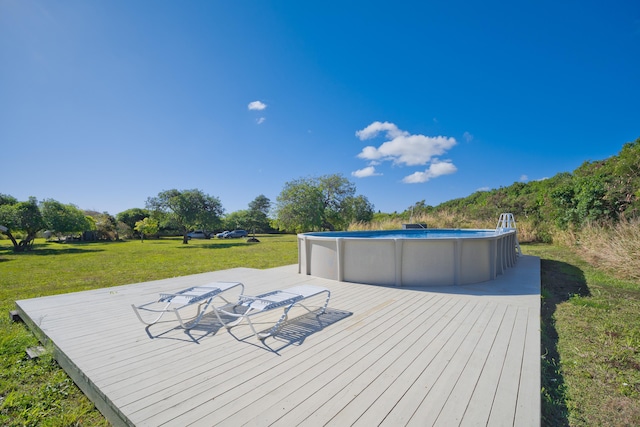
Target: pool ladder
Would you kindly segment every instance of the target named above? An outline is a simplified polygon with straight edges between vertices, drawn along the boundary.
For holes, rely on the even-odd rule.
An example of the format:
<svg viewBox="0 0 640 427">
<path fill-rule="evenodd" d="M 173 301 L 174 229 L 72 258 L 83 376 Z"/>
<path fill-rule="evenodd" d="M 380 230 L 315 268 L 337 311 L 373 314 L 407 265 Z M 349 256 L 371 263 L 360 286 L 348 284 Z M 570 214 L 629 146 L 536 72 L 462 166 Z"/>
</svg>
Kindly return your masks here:
<svg viewBox="0 0 640 427">
<path fill-rule="evenodd" d="M 501 213 L 496 228 L 496 232 L 505 231 L 503 230 L 511 229 L 516 230 L 516 222 L 513 213 Z M 522 256 L 522 252 L 517 237 L 517 233 L 516 235 L 515 243 L 515 247 L 518 256 Z"/>
</svg>

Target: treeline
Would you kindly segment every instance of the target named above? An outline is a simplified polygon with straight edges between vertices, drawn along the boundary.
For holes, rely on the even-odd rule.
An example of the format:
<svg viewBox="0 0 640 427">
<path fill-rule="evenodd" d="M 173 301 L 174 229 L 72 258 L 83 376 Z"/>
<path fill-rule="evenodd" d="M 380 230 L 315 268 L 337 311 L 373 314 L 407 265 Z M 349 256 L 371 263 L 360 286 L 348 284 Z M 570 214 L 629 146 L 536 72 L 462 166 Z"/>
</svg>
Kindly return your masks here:
<svg viewBox="0 0 640 427">
<path fill-rule="evenodd" d="M 255 233 L 316 231 L 321 230 L 345 230 L 353 221 L 370 221 L 373 215 L 373 206 L 366 197 L 356 194 L 356 186 L 342 175 L 336 174 L 317 177 L 302 178 L 285 183 L 274 207 L 266 196 L 260 195 L 250 202 L 247 209 L 226 214 L 219 198 L 206 194 L 199 189 L 162 191 L 156 196 L 148 198 L 144 208 L 131 208 L 119 213 L 115 217 L 106 212 L 83 211 L 73 204 L 63 204 L 51 199 L 39 201 L 32 197 L 27 201 L 19 201 L 12 196 L 0 194 L 0 234 L 10 238 L 16 253 L 31 249 L 36 236 L 52 237 L 57 236 L 59 241 L 72 239 L 93 240 L 118 240 L 122 238 L 138 237 L 142 240 L 145 236 L 182 235 L 185 245 L 189 240 L 188 232 L 199 230 L 209 238 L 215 231 L 242 229 Z"/>
<path fill-rule="evenodd" d="M 526 222 L 529 228 L 535 229 L 536 240 L 547 242 L 551 241 L 555 230 L 576 231 L 587 225 L 616 225 L 620 220 L 629 221 L 638 218 L 640 211 L 640 137 L 634 142 L 626 143 L 618 154 L 604 160 L 585 162 L 572 173 L 564 172 L 547 179 L 525 183 L 517 182 L 510 186 L 488 191 L 478 191 L 467 197 L 450 200 L 435 207 L 426 205 L 422 200 L 406 210 L 402 215 L 405 219 L 446 214 L 469 218 L 489 224 L 496 223 L 500 213 L 509 212 L 514 214 L 518 222 Z"/>
<path fill-rule="evenodd" d="M 90 233 L 93 239 L 102 238 L 113 233 L 117 236 L 115 218 L 106 213 L 102 213 L 91 211 L 82 211 L 72 204 L 64 204 L 52 199 L 47 199 L 39 202 L 31 196 L 28 201 L 20 201 L 9 195 L 0 194 L 0 233 L 6 235 L 12 243 L 16 252 L 22 252 L 31 248 L 36 235 L 41 232 L 48 238 L 55 235 L 59 239 L 71 232 Z"/>
<path fill-rule="evenodd" d="M 84 211 L 72 204 L 64 204 L 52 199 L 38 201 L 32 197 L 25 201 L 19 201 L 13 196 L 0 194 L 0 235 L 6 236 L 12 243 L 15 252 L 23 252 L 31 249 L 35 238 L 41 236 L 47 238 L 57 237 L 57 241 L 82 240 L 119 240 L 123 238 L 168 235 L 182 235 L 184 243 L 188 242 L 187 232 L 198 229 L 211 232 L 225 228 L 232 229 L 242 227 L 259 233 L 273 231 L 268 216 L 271 201 L 261 194 L 249 204 L 249 209 L 238 211 L 225 216 L 220 200 L 216 197 L 208 195 L 197 189 L 180 191 L 174 189 L 161 192 L 157 196 L 148 198 L 145 209 L 137 208 L 128 209 L 113 216 L 106 212 Z"/>
</svg>

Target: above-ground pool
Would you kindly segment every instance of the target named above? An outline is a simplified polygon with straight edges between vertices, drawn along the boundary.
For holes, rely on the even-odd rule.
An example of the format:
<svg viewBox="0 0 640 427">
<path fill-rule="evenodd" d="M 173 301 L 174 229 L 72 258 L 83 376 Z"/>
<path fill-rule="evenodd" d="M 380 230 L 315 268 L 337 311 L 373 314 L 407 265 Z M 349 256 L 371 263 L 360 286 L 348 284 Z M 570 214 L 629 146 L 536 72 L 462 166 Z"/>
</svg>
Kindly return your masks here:
<svg viewBox="0 0 640 427">
<path fill-rule="evenodd" d="M 518 243 L 515 228 L 501 228 L 496 230 L 480 229 L 418 229 L 375 231 L 333 232 L 317 232 L 298 234 L 298 245 L 299 273 L 333 280 L 380 285 L 419 286 L 464 285 L 492 280 L 516 263 Z"/>
</svg>

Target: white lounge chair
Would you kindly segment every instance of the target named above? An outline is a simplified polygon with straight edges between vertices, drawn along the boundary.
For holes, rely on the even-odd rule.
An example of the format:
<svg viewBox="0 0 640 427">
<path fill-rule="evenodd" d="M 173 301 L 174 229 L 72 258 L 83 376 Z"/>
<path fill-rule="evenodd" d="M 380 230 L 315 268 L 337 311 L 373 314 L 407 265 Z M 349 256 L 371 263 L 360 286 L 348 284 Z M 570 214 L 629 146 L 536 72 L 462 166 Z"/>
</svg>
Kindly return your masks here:
<svg viewBox="0 0 640 427">
<path fill-rule="evenodd" d="M 191 287 L 174 293 L 161 293 L 158 300 L 137 306 L 132 303 L 132 306 L 138 318 L 143 324 L 152 325 L 160 321 L 164 314 L 168 312 L 174 312 L 181 326 L 185 329 L 190 329 L 196 326 L 200 321 L 210 305 L 215 313 L 215 307 L 212 303 L 215 298 L 219 298 L 226 304 L 232 304 L 222 294 L 227 291 L 240 286 L 240 294 L 244 293 L 244 285 L 239 282 L 215 282 L 204 285 Z M 189 322 L 184 322 L 178 311 L 198 303 L 198 310 L 195 318 Z M 141 311 L 154 313 L 158 314 L 156 318 L 150 322 L 143 319 L 140 313 Z"/>
<path fill-rule="evenodd" d="M 295 306 L 301 306 L 311 313 L 312 311 L 301 302 L 323 293 L 327 294 L 324 304 L 319 314 L 323 314 L 326 310 L 330 297 L 330 291 L 323 287 L 308 285 L 300 285 L 294 287 L 270 292 L 256 296 L 240 295 L 237 304 L 217 308 L 216 313 L 221 323 L 229 329 L 239 324 L 244 320 L 246 320 L 255 336 L 259 339 L 263 340 L 271 335 L 275 335 L 286 319 L 290 310 Z M 268 332 L 260 333 L 257 332 L 251 320 L 251 316 L 262 313 L 275 309 L 284 308 L 283 314 L 273 327 Z M 220 314 L 236 318 L 237 319 L 230 322 L 225 322 L 220 316 Z"/>
</svg>

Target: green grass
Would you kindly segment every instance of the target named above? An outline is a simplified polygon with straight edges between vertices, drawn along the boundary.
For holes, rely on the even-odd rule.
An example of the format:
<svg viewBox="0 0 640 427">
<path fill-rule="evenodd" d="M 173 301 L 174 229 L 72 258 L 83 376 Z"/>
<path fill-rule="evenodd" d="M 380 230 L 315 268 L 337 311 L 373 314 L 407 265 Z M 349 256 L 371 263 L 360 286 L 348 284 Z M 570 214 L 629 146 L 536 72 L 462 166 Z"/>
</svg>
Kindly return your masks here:
<svg viewBox="0 0 640 427">
<path fill-rule="evenodd" d="M 294 235 L 259 235 L 260 243 L 247 243 L 245 239 L 231 240 L 193 240 L 186 246 L 177 238 L 137 241 L 58 244 L 38 240 L 31 253 L 13 254 L 9 240 L 0 240 L 0 309 L 5 315 L 0 317 L 0 426 L 107 426 L 107 422 L 75 385 L 49 354 L 33 360 L 27 358 L 26 349 L 38 345 L 38 341 L 23 324 L 10 322 L 8 312 L 14 309 L 16 300 L 127 284 L 238 267 L 245 267 L 262 269 L 297 263 L 297 243 Z"/>
<path fill-rule="evenodd" d="M 525 253 L 541 257 L 542 279 L 542 423 L 547 426 L 640 425 L 640 283 L 617 279 L 591 266 L 565 248 L 547 245 L 522 245 Z M 182 245 L 180 239 L 95 243 L 56 244 L 38 240 L 32 253 L 13 254 L 8 240 L 0 240 L 0 308 L 6 313 L 14 308 L 15 300 L 146 281 L 237 267 L 266 268 L 297 263 L 297 245 L 295 236 L 285 235 L 258 236 L 262 243 L 250 244 L 242 240 L 192 240 L 189 245 Z M 30 361 L 26 355 L 25 349 L 39 344 L 24 324 L 10 322 L 8 314 L 0 317 L 0 426 L 107 426 L 107 422 L 58 366 L 49 354 Z"/>
<path fill-rule="evenodd" d="M 640 425 L 640 283 L 617 279 L 593 267 L 565 248 L 547 245 L 523 245 L 523 252 L 541 257 L 542 281 L 542 386 L 543 424 L 549 426 L 623 426 Z"/>
</svg>

